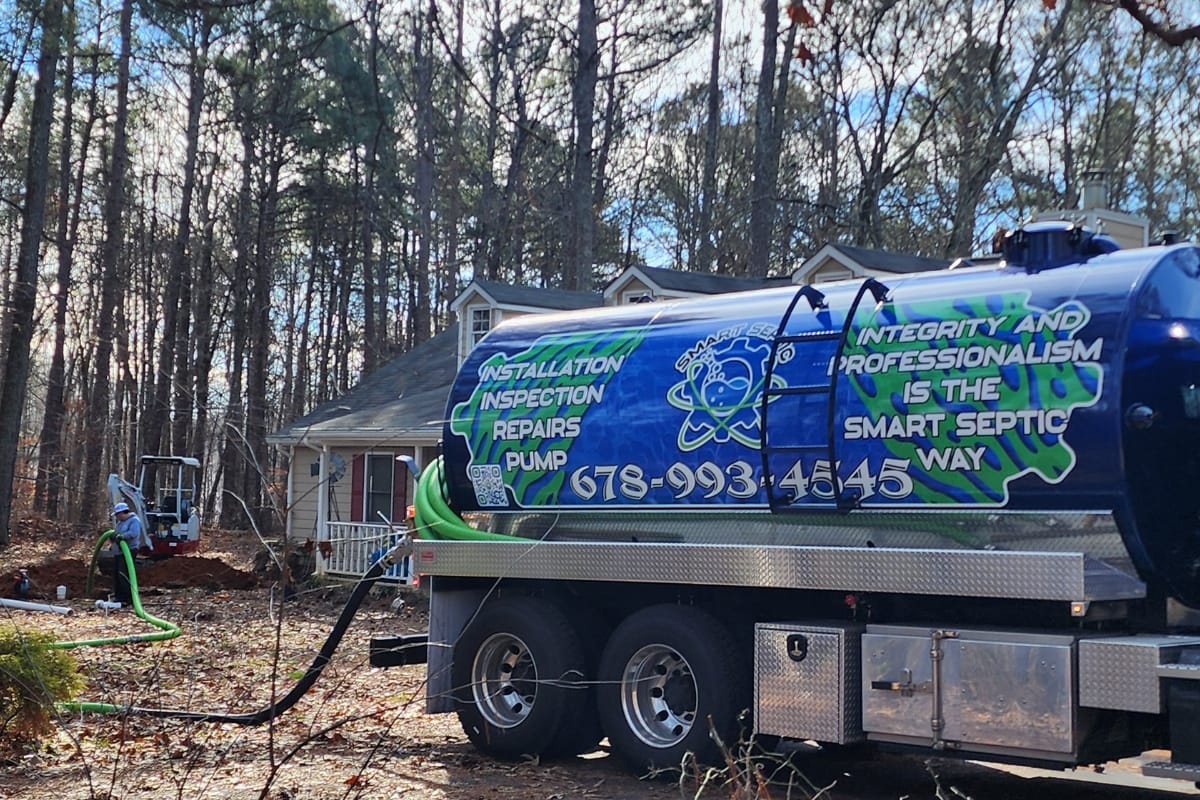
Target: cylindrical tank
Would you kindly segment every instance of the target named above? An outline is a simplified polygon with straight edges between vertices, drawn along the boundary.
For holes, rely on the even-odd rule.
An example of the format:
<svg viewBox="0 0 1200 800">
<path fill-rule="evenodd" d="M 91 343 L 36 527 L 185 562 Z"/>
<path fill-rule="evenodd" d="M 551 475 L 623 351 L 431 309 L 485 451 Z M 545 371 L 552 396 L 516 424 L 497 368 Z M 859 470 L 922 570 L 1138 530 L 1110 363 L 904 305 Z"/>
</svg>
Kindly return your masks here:
<svg viewBox="0 0 1200 800">
<path fill-rule="evenodd" d="M 558 536 L 584 535 L 572 519 L 590 519 L 617 538 L 643 539 L 674 530 L 679 540 L 742 542 L 747 536 L 774 543 L 1080 550 L 1120 568 L 1133 568 L 1153 589 L 1200 608 L 1200 249 L 1189 244 L 1111 252 L 1082 248 L 1061 229 L 1023 231 L 1001 264 L 810 287 L 787 287 L 689 300 L 517 318 L 490 332 L 465 362 L 451 391 L 443 446 L 450 502 L 459 512 L 486 511 L 516 519 L 551 511 Z"/>
</svg>

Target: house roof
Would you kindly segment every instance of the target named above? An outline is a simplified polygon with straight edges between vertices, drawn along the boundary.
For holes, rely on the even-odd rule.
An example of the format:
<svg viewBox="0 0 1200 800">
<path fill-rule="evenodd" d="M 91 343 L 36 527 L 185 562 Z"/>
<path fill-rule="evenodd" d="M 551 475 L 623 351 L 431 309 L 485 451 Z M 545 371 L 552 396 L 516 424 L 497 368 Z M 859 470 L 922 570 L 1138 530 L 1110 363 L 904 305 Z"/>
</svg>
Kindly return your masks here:
<svg viewBox="0 0 1200 800">
<path fill-rule="evenodd" d="M 699 294 L 717 294 L 764 288 L 772 286 L 785 285 L 790 282 L 788 278 L 751 278 L 709 273 L 690 272 L 663 268 L 644 266 L 637 266 L 625 271 L 612 282 L 615 283 L 635 271 L 639 272 L 661 289 Z"/>
<path fill-rule="evenodd" d="M 386 362 L 344 395 L 324 403 L 269 436 L 267 440 L 279 444 L 296 444 L 306 437 L 317 442 L 349 439 L 379 441 L 405 435 L 419 435 L 424 438 L 439 438 L 448 390 L 457 372 L 456 352 L 457 328 L 450 328 L 413 349 Z"/>
<path fill-rule="evenodd" d="M 948 260 L 898 253 L 894 253 L 849 245 L 835 243 L 831 243 L 827 246 L 833 249 L 865 268 L 894 273 L 912 273 L 943 269 L 952 263 Z"/>
<path fill-rule="evenodd" d="M 560 289 L 510 285 L 505 283 L 483 279 L 475 279 L 456 300 L 453 306 L 456 310 L 473 287 L 498 306 L 523 307 L 557 310 L 571 310 L 602 306 L 603 302 L 601 294 Z"/>
</svg>

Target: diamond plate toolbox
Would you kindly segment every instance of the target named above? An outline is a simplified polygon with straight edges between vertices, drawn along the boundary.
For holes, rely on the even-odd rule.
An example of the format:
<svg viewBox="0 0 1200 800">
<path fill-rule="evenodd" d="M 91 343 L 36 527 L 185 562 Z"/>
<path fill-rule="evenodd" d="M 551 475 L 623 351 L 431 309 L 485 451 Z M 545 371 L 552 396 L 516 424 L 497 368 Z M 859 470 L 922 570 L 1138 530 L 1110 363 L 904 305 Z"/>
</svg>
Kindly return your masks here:
<svg viewBox="0 0 1200 800">
<path fill-rule="evenodd" d="M 862 626 L 850 624 L 759 623 L 755 629 L 755 714 L 757 733 L 842 744 L 862 741 L 860 677 L 861 664 L 860 645 Z"/>
</svg>

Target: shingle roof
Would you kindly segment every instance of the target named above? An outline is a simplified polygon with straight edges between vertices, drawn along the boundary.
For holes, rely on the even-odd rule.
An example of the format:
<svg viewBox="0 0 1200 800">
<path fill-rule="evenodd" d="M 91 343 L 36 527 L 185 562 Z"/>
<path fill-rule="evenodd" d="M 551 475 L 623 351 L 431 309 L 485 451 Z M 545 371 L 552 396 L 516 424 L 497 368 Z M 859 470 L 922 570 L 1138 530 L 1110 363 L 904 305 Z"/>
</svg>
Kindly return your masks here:
<svg viewBox="0 0 1200 800">
<path fill-rule="evenodd" d="M 843 244 L 831 243 L 829 246 L 866 268 L 895 273 L 912 273 L 943 269 L 949 266 L 950 260 L 895 253 Z"/>
<path fill-rule="evenodd" d="M 525 286 L 516 286 L 490 280 L 476 279 L 472 282 L 496 302 L 501 305 L 534 307 L 558 310 L 570 310 L 602 306 L 604 297 L 597 293 L 582 292 L 553 288 L 541 288 Z"/>
<path fill-rule="evenodd" d="M 360 430 L 367 437 L 382 430 L 414 432 L 419 429 L 437 435 L 449 388 L 457 372 L 456 351 L 458 328 L 452 327 L 409 351 L 386 362 L 344 395 L 322 404 L 268 437 L 270 441 L 281 443 L 297 441 L 305 435 L 321 436 L 338 433 L 347 434 Z"/>
<path fill-rule="evenodd" d="M 661 288 L 703 294 L 715 294 L 756 289 L 787 284 L 791 281 L 787 277 L 777 278 L 757 278 L 737 277 L 718 274 L 690 272 L 639 265 L 638 269 Z"/>
</svg>

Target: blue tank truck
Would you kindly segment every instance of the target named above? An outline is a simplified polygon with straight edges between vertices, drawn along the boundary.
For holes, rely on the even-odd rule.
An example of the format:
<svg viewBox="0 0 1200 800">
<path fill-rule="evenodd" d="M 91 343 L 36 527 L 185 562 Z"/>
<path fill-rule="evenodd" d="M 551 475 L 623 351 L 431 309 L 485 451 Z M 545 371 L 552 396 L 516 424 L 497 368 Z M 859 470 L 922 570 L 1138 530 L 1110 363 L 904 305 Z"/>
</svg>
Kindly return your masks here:
<svg viewBox="0 0 1200 800">
<path fill-rule="evenodd" d="M 752 732 L 764 741 L 816 740 L 1067 767 L 1170 748 L 1171 760 L 1145 765 L 1146 773 L 1200 781 L 1200 247 L 1186 243 L 1131 250 L 1067 223 L 1044 223 L 1008 234 L 1002 260 L 928 273 L 520 318 L 499 326 L 472 352 L 457 375 L 447 409 L 442 459 L 426 470 L 418 486 L 415 569 L 431 578 L 427 709 L 457 714 L 475 747 L 500 757 L 586 753 L 604 737 L 632 769 L 678 767 L 686 753 L 716 759 L 709 721 L 728 743 Z"/>
</svg>

